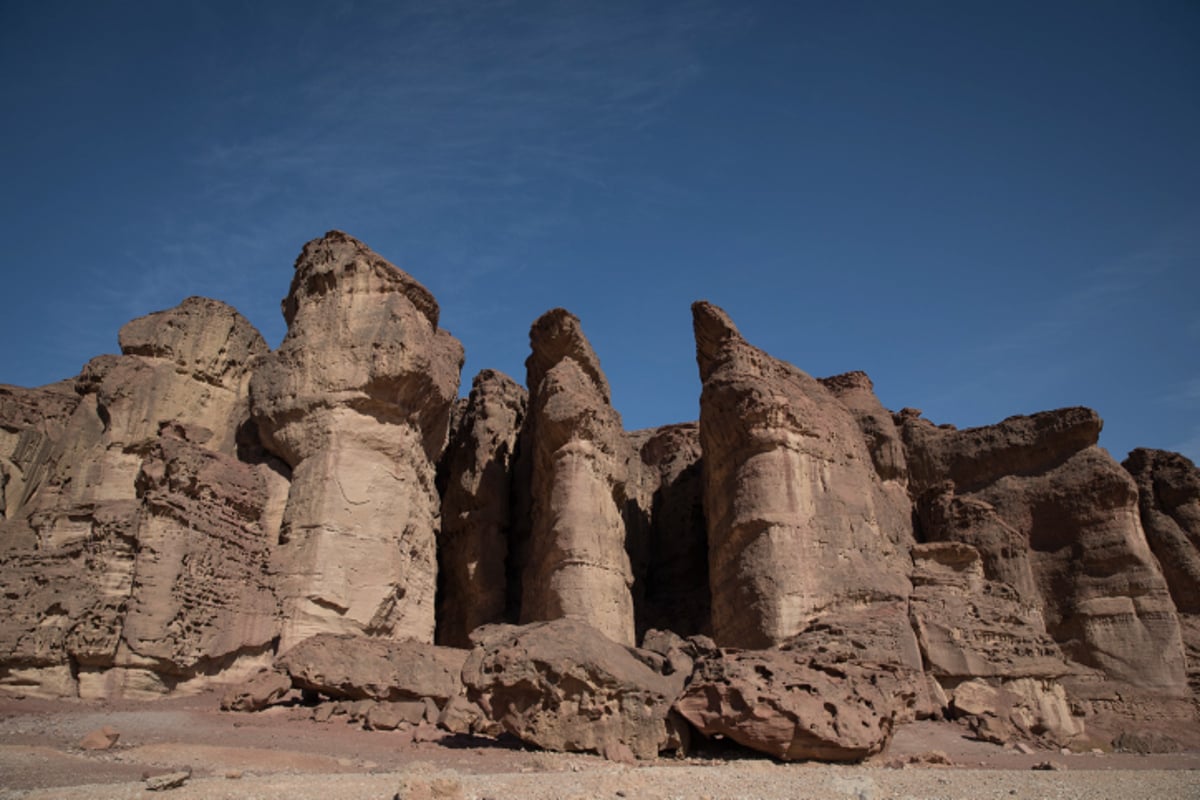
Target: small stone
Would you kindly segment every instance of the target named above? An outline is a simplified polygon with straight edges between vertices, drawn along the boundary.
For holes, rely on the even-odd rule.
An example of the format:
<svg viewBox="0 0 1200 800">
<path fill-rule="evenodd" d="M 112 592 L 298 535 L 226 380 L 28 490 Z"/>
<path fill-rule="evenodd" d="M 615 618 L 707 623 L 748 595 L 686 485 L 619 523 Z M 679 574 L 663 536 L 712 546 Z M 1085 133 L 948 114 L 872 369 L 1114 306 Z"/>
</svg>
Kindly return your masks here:
<svg viewBox="0 0 1200 800">
<path fill-rule="evenodd" d="M 145 781 L 145 786 L 148 791 L 160 791 L 173 789 L 182 786 L 191 776 L 190 768 L 189 770 L 170 773 L 162 775 L 149 777 Z"/>
<path fill-rule="evenodd" d="M 1014 749 L 1023 754 L 1028 755 L 1033 755 L 1036 751 L 1034 748 L 1023 742 L 1019 742 L 1014 745 Z"/>
<path fill-rule="evenodd" d="M 116 729 L 110 726 L 104 726 L 86 734 L 80 741 L 79 745 L 80 749 L 88 751 L 102 751 L 111 749 L 118 741 L 120 734 Z"/>
<path fill-rule="evenodd" d="M 240 780 L 243 776 L 243 772 L 240 770 L 232 770 L 225 773 L 224 778 L 231 780 Z"/>
<path fill-rule="evenodd" d="M 1053 761 L 1044 761 L 1033 765 L 1030 770 L 1045 771 L 1052 771 L 1065 770 L 1065 766 Z"/>
</svg>

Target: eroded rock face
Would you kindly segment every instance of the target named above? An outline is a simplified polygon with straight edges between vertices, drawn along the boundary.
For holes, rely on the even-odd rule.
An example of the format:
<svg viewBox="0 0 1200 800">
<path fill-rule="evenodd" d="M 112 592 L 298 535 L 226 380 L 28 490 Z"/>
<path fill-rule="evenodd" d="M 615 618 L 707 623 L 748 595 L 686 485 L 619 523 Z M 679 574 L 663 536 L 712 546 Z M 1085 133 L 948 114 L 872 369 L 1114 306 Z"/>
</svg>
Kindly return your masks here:
<svg viewBox="0 0 1200 800">
<path fill-rule="evenodd" d="M 816 379 L 746 343 L 725 313 L 709 303 L 693 305 L 698 364 L 702 382 L 700 436 L 704 457 L 704 507 L 707 520 L 714 637 L 720 645 L 763 649 L 795 635 L 817 612 L 840 603 L 858 604 L 904 600 L 910 592 L 908 550 L 912 540 L 908 501 L 885 489 L 854 414 Z"/>
<path fill-rule="evenodd" d="M 701 458 L 698 423 L 685 423 L 629 433 L 631 460 L 627 467 L 626 498 L 627 549 L 630 553 L 635 581 L 633 588 L 639 638 L 649 629 L 670 630 L 681 635 L 710 634 L 710 594 L 708 574 L 707 534 L 703 512 Z"/>
<path fill-rule="evenodd" d="M 1139 510 L 1147 540 L 1160 565 L 1178 611 L 1193 614 L 1200 614 L 1200 470 L 1187 458 L 1177 453 L 1140 448 L 1131 452 L 1123 465 L 1135 479 L 1139 490 Z"/>
<path fill-rule="evenodd" d="M 5 540 L 14 547 L 4 572 L 5 598 L 15 606 L 0 627 L 0 637 L 12 642 L 14 656 L 4 666 L 10 682 L 48 693 L 103 697 L 124 693 L 165 692 L 187 677 L 185 664 L 219 665 L 223 652 L 201 652 L 222 637 L 191 644 L 165 658 L 135 656 L 122 645 L 128 611 L 133 605 L 143 506 L 137 483 L 144 458 L 159 446 L 160 429 L 172 423 L 188 429 L 195 444 L 229 457 L 235 450 L 236 431 L 244 416 L 247 372 L 266 347 L 249 322 L 223 303 L 192 298 L 177 307 L 129 323 L 121 332 L 125 355 L 93 358 L 73 382 L 74 401 L 64 400 L 61 385 L 37 390 L 40 422 L 17 433 L 16 462 L 22 487 L 19 505 L 6 507 Z M 190 489 L 199 493 L 213 488 L 200 479 Z"/>
<path fill-rule="evenodd" d="M 504 621 L 507 598 L 507 563 L 512 521 L 513 467 L 519 433 L 527 411 L 528 393 L 506 375 L 486 369 L 476 377 L 446 457 L 447 480 L 442 502 L 442 529 L 439 541 L 439 559 L 443 597 L 438 620 L 438 640 L 442 645 L 469 647 L 469 633 L 481 625 Z"/>
<path fill-rule="evenodd" d="M 613 640 L 630 646 L 635 642 L 631 567 L 625 547 L 624 495 L 625 467 L 629 460 L 628 445 L 618 413 L 611 406 L 608 385 L 577 318 L 564 310 L 554 309 L 535 321 L 530 333 L 532 353 L 527 362 L 530 408 L 532 526 L 522 583 L 521 621 L 528 622 L 573 617 L 588 623 Z"/>
<path fill-rule="evenodd" d="M 394 701 L 431 698 L 441 705 L 462 693 L 461 672 L 468 654 L 466 650 L 443 647 L 412 641 L 395 641 L 351 635 L 319 634 L 300 643 L 281 656 L 275 668 L 290 675 L 294 687 L 313 691 L 332 699 Z"/>
<path fill-rule="evenodd" d="M 265 447 L 292 467 L 292 482 L 280 534 L 279 591 L 283 607 L 282 651 L 319 632 L 355 633 L 433 641 L 436 582 L 436 539 L 440 505 L 435 483 L 435 465 L 446 443 L 451 407 L 456 398 L 463 353 L 460 343 L 437 325 L 437 305 L 427 290 L 351 236 L 335 231 L 306 244 L 296 263 L 291 289 L 282 306 L 289 331 L 278 349 L 262 360 L 251 382 L 252 413 Z"/>
<path fill-rule="evenodd" d="M 551 750 L 613 753 L 627 747 L 637 758 L 655 758 L 659 752 L 679 747 L 679 723 L 671 718 L 671 705 L 680 690 L 683 676 L 667 676 L 653 669 L 627 648 L 579 620 L 566 618 L 522 626 L 491 626 L 476 632 L 477 646 L 465 663 L 462 674 L 469 698 L 480 705 L 488 717 L 522 740 Z"/>
<path fill-rule="evenodd" d="M 686 689 L 674 707 L 704 735 L 722 734 L 744 745 L 784 760 L 859 761 L 884 749 L 894 729 L 918 701 L 921 690 L 920 658 L 912 632 L 905 623 L 903 603 L 857 612 L 845 612 L 816 621 L 779 648 L 717 651 L 700 656 Z"/>
<path fill-rule="evenodd" d="M 1100 418 L 1088 409 L 1073 408 L 1005 420 L 997 425 L 960 431 L 932 426 L 912 411 L 899 414 L 913 488 L 921 494 L 918 503 L 924 535 L 931 540 L 965 541 L 981 553 L 986 579 L 1011 584 L 1022 601 L 1040 610 L 1048 631 L 1067 658 L 1080 665 L 1101 670 L 1109 678 L 1156 691 L 1179 693 L 1185 691 L 1184 663 L 1178 618 L 1163 577 L 1146 541 L 1137 511 L 1137 484 L 1097 443 Z"/>
</svg>

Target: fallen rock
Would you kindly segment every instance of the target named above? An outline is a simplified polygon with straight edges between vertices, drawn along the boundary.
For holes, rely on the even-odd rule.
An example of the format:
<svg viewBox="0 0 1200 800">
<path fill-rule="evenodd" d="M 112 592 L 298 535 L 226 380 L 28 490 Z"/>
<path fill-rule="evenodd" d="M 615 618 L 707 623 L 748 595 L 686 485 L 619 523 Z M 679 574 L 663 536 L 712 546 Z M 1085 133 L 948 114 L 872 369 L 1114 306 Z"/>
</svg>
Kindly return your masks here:
<svg viewBox="0 0 1200 800">
<path fill-rule="evenodd" d="M 1113 748 L 1118 751 L 1141 754 L 1150 754 L 1173 753 L 1182 751 L 1184 747 L 1176 740 L 1170 736 L 1159 731 L 1147 730 L 1124 730 L 1113 740 Z"/>
<path fill-rule="evenodd" d="M 461 693 L 460 676 L 469 651 L 410 641 L 396 641 L 348 635 L 320 634 L 303 641 L 277 659 L 276 668 L 288 674 L 294 686 L 318 693 L 332 699 L 396 701 L 431 698 L 442 704 Z"/>
<path fill-rule="evenodd" d="M 1084 722 L 1073 715 L 1064 688 L 1057 682 L 1025 678 L 1007 681 L 996 687 L 981 679 L 965 681 L 956 686 L 951 694 L 951 712 L 956 718 L 963 719 L 976 738 L 998 744 L 1026 740 L 1039 742 L 1046 746 L 1061 747 L 1082 736 L 1085 730 Z"/>
<path fill-rule="evenodd" d="M 508 732 L 526 742 L 551 750 L 607 752 L 621 743 L 640 759 L 655 758 L 661 751 L 675 749 L 680 743 L 676 720 L 671 718 L 671 707 L 681 683 L 652 669 L 628 649 L 579 620 L 567 618 L 521 626 L 488 626 L 473 634 L 478 643 L 462 669 L 469 698 Z"/>
<path fill-rule="evenodd" d="M 116 729 L 110 726 L 103 726 L 102 728 L 91 731 L 81 739 L 79 745 L 80 749 L 87 751 L 101 751 L 111 749 L 119 740 L 120 734 Z"/>
<path fill-rule="evenodd" d="M 192 773 L 190 769 L 187 770 L 169 773 L 161 775 L 148 777 L 145 781 L 145 788 L 149 791 L 163 791 L 178 788 L 184 785 L 190 778 Z"/>
<path fill-rule="evenodd" d="M 289 675 L 276 671 L 270 670 L 261 672 L 244 682 L 229 688 L 223 696 L 220 704 L 221 710 L 245 712 L 259 711 L 281 701 L 292 690 L 292 681 Z"/>
</svg>

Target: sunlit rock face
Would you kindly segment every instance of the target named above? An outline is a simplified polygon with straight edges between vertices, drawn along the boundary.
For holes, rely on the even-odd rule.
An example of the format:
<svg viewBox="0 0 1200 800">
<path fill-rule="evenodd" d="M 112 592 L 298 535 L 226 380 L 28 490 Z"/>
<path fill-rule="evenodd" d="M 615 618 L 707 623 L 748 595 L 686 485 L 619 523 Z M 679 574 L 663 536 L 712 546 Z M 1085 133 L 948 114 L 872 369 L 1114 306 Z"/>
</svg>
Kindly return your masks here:
<svg viewBox="0 0 1200 800">
<path fill-rule="evenodd" d="M 760 648 L 777 644 L 796 634 L 815 614 L 840 606 L 850 607 L 906 599 L 910 593 L 908 549 L 913 544 L 908 500 L 886 490 L 854 413 L 818 380 L 748 344 L 722 309 L 702 301 L 692 307 L 701 382 L 700 442 L 704 455 L 704 506 L 708 530 L 713 636 L 722 646 Z"/>
<path fill-rule="evenodd" d="M 438 326 L 438 306 L 428 290 L 355 239 L 336 230 L 305 245 L 296 263 L 291 288 L 282 308 L 289 330 L 279 348 L 263 359 L 251 382 L 252 414 L 265 448 L 291 466 L 292 480 L 280 534 L 278 589 L 283 607 L 282 650 L 315 633 L 360 633 L 433 642 L 436 581 L 436 543 L 440 501 L 435 485 L 435 466 L 446 444 L 451 406 L 456 399 L 463 352 L 460 342 Z"/>
<path fill-rule="evenodd" d="M 611 404 L 608 383 L 576 317 L 559 308 L 540 316 L 530 330 L 532 352 L 527 362 L 527 382 L 530 388 L 529 437 L 532 447 L 530 488 L 532 525 L 522 577 L 521 621 L 528 622 L 572 617 L 584 621 L 617 643 L 633 645 L 635 635 L 631 567 L 626 548 L 626 528 L 623 515 L 625 471 L 630 455 L 621 420 Z"/>
<path fill-rule="evenodd" d="M 962 541 L 979 550 L 986 577 L 1012 586 L 1023 601 L 1040 611 L 1047 629 L 1066 657 L 1080 666 L 1099 670 L 1110 679 L 1166 693 L 1186 692 L 1185 667 L 1178 616 L 1159 566 L 1147 542 L 1138 511 L 1138 494 L 1136 482 L 1097 443 L 1102 422 L 1094 410 L 1071 408 L 1012 418 L 991 426 L 961 430 L 934 426 L 912 411 L 898 414 L 923 533 L 928 539 Z"/>
</svg>

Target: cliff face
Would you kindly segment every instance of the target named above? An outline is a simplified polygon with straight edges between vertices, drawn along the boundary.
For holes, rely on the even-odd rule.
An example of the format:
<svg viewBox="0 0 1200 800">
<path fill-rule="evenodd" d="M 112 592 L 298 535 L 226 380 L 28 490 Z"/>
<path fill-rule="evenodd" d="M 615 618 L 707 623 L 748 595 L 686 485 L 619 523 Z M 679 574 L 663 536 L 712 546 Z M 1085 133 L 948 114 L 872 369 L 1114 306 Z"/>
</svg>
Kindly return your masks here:
<svg viewBox="0 0 1200 800">
<path fill-rule="evenodd" d="M 1121 466 L 1096 445 L 1102 421 L 1089 408 L 1060 409 L 962 431 L 884 409 L 863 372 L 816 379 L 750 345 L 722 309 L 703 302 L 692 307 L 701 392 L 699 420 L 647 431 L 625 432 L 600 363 L 577 318 L 559 308 L 532 325 L 526 386 L 486 369 L 458 400 L 463 347 L 439 325 L 437 300 L 417 281 L 347 234 L 332 232 L 303 246 L 283 309 L 289 332 L 274 352 L 235 309 L 200 297 L 133 321 L 120 330 L 121 355 L 97 356 L 73 380 L 35 389 L 0 387 L 0 689 L 88 698 L 166 694 L 239 679 L 313 637 L 470 646 L 482 624 L 571 621 L 573 636 L 601 635 L 625 646 L 652 640 L 666 649 L 642 662 L 670 664 L 680 691 L 698 665 L 681 711 L 697 727 L 768 745 L 769 752 L 855 756 L 881 747 L 895 721 L 938 710 L 977 708 L 980 696 L 999 697 L 1061 738 L 1077 734 L 1066 699 L 1136 696 L 1178 700 L 1200 687 L 1200 472 L 1179 455 L 1139 449 Z M 845 675 L 826 707 L 763 674 L 826 675 L 834 662 Z M 874 731 L 864 742 L 837 739 L 834 717 L 818 740 L 796 739 L 830 705 Z M 780 694 L 762 719 L 737 710 L 733 688 Z M 665 630 L 713 637 L 674 646 Z"/>
</svg>

